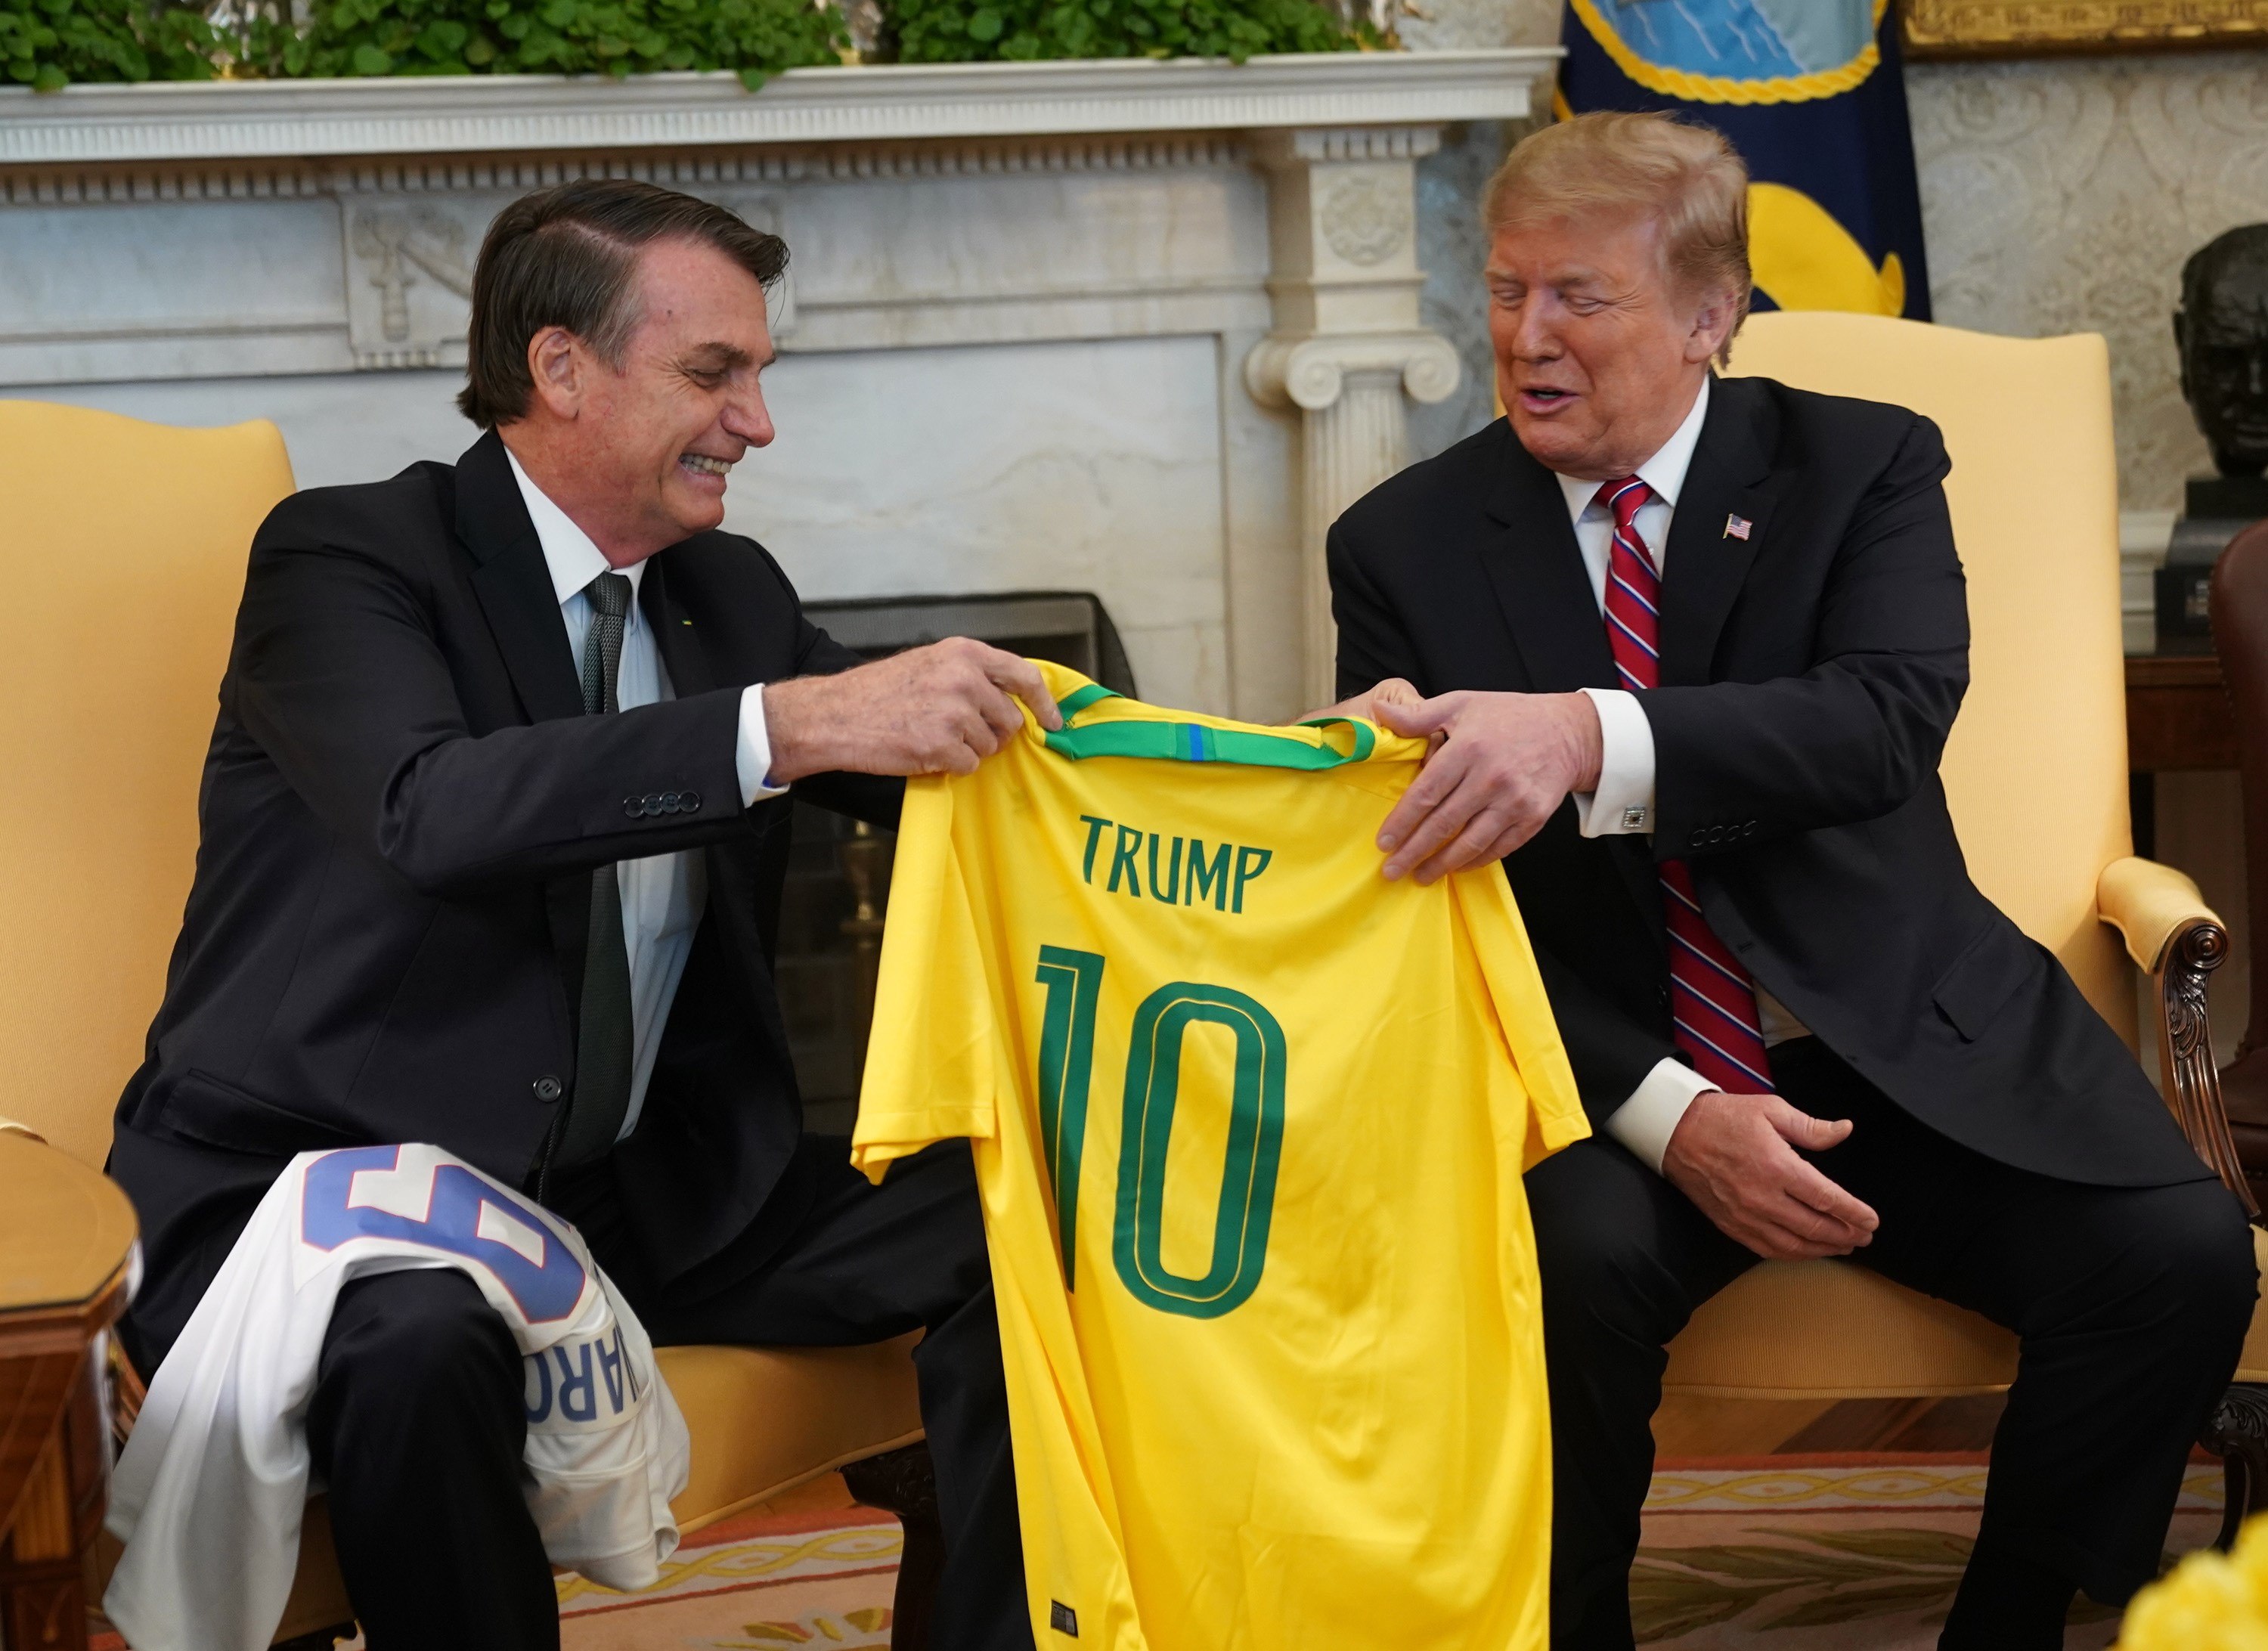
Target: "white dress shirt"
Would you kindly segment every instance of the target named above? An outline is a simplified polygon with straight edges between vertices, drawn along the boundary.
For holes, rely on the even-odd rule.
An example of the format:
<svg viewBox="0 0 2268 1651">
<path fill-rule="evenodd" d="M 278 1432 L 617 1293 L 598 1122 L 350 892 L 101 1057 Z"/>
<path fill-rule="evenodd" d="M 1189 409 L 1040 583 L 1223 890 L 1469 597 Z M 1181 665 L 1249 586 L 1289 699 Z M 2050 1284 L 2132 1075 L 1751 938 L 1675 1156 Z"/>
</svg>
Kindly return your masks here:
<svg viewBox="0 0 2268 1651">
<path fill-rule="evenodd" d="M 1602 770 L 1595 791 L 1573 796 L 1582 836 L 1653 833 L 1656 755 L 1651 728 L 1635 694 L 1625 690 L 1585 688 L 1597 711 L 1602 730 Z M 1605 1129 L 1632 1153 L 1659 1172 L 1671 1134 L 1697 1095 L 1716 1087 L 1681 1061 L 1665 1058 L 1653 1068 L 1627 1101 L 1605 1120 Z M 1705 377 L 1690 412 L 1663 446 L 1634 472 L 1653 493 L 1632 523 L 1651 555 L 1658 575 L 1665 571 L 1665 552 L 1678 498 L 1705 417 L 1711 388 Z M 1613 514 L 1600 497 L 1602 483 L 1558 476 L 1603 624 L 1605 592 L 1613 541 Z M 1806 1034 L 1806 1028 L 1778 1001 L 1758 987 L 1756 994 L 1766 1046 Z"/>
<path fill-rule="evenodd" d="M 616 863 L 630 976 L 634 1040 L 631 1084 L 620 1139 L 628 1137 L 640 1116 L 661 1036 L 706 900 L 705 865 L 700 851 L 686 850 Z M 535 485 L 507 448 L 511 468 L 539 537 L 579 678 L 593 610 L 584 588 L 602 573 L 619 571 L 632 586 L 618 668 L 617 703 L 623 711 L 675 697 L 638 596 L 645 564 L 615 570 L 585 533 Z M 771 763 L 760 684 L 743 689 L 735 763 L 744 805 L 785 790 L 765 784 Z"/>
</svg>

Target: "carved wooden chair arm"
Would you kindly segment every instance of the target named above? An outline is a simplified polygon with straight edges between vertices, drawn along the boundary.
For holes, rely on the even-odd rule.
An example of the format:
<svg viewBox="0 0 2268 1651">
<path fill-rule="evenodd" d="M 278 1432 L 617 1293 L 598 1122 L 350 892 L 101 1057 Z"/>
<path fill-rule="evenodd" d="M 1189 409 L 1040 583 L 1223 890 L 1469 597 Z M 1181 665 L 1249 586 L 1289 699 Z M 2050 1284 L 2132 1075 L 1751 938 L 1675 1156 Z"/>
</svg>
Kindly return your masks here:
<svg viewBox="0 0 2268 1651">
<path fill-rule="evenodd" d="M 2259 1216 L 2228 1129 L 2212 1044 L 2206 1000 L 2209 977 L 2227 958 L 2229 942 L 2226 928 L 2189 877 L 2155 862 L 2132 857 L 2115 861 L 2102 873 L 2098 884 L 2098 916 L 2120 930 L 2132 959 L 2150 976 L 2164 1097 L 2188 1139 L 2201 1158 L 2236 1195 L 2250 1216 Z"/>
</svg>

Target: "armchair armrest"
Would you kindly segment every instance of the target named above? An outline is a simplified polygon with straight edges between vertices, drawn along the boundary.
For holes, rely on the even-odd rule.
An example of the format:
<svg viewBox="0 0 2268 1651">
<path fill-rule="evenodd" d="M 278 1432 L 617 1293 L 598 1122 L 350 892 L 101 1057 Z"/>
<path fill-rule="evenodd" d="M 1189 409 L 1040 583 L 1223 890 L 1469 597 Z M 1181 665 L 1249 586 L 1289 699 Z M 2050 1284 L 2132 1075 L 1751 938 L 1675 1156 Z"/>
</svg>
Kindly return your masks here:
<svg viewBox="0 0 2268 1651">
<path fill-rule="evenodd" d="M 2132 856 L 2111 862 L 2100 874 L 2097 895 L 2099 917 L 2122 932 L 2131 957 L 2146 973 L 2157 973 L 2173 941 L 2184 928 L 2201 921 L 2226 930 L 2216 914 L 2205 903 L 2196 883 L 2186 875 L 2156 862 Z"/>
<path fill-rule="evenodd" d="M 2097 896 L 2099 918 L 2120 930 L 2132 961 L 2150 976 L 2164 1099 L 2198 1155 L 2236 1195 L 2250 1217 L 2259 1214 L 2231 1139 L 2213 1051 L 2207 1008 L 2209 976 L 2228 958 L 2228 939 L 2226 928 L 2190 878 L 2167 866 L 2132 856 L 2112 862 L 2099 876 Z"/>
</svg>

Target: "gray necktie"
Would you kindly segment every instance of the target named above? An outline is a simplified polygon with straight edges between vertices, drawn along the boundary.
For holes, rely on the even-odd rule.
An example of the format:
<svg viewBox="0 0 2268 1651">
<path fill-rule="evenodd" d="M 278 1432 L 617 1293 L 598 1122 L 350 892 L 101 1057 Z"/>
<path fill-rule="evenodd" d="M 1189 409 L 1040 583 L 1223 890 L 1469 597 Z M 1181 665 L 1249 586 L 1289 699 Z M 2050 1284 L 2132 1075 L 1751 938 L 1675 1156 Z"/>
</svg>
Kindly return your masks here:
<svg viewBox="0 0 2268 1651">
<path fill-rule="evenodd" d="M 570 1169 L 604 1156 L 615 1142 L 626 1116 L 632 1077 L 634 1044 L 630 975 L 616 866 L 609 861 L 593 873 L 589 925 L 580 1001 L 575 1083 L 554 1164 Z M 586 715 L 618 712 L 618 672 L 632 587 L 626 575 L 608 571 L 584 588 L 593 611 L 582 661 L 582 691 Z"/>
</svg>

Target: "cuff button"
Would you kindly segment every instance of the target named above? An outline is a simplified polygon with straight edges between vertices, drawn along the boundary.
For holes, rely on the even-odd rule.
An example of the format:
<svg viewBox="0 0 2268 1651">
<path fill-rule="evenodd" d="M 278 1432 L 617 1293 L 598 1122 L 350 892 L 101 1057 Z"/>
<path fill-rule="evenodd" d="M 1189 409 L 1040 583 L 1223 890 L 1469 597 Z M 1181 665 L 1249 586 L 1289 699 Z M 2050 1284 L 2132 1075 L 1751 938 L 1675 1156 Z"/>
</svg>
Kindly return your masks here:
<svg viewBox="0 0 2268 1651">
<path fill-rule="evenodd" d="M 548 1104 L 558 1102 L 563 1092 L 563 1086 L 558 1078 L 550 1074 L 545 1074 L 534 1080 L 531 1086 L 532 1093 L 536 1100 Z"/>
</svg>

